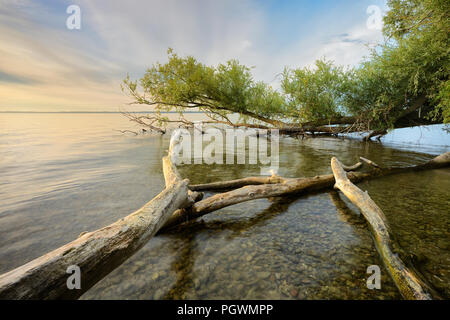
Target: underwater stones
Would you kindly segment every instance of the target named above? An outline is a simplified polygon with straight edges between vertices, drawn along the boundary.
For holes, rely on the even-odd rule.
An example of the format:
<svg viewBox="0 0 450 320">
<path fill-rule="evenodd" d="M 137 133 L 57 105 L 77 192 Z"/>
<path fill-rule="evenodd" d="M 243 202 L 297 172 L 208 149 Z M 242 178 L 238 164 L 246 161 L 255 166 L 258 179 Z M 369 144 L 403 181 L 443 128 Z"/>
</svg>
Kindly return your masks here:
<svg viewBox="0 0 450 320">
<path fill-rule="evenodd" d="M 153 296 L 154 301 L 155 300 L 159 300 L 163 297 L 164 293 L 164 290 L 161 288 L 160 288 L 156 290 Z"/>
<path fill-rule="evenodd" d="M 306 294 L 300 291 L 299 291 L 296 298 L 299 300 L 306 300 Z"/>
<path fill-rule="evenodd" d="M 142 260 L 138 260 L 134 263 L 139 267 L 143 267 L 145 265 L 145 261 Z"/>
<path fill-rule="evenodd" d="M 266 271 L 260 271 L 262 272 L 257 272 L 257 277 L 260 278 L 268 278 L 270 276 L 270 272 Z"/>
<path fill-rule="evenodd" d="M 156 272 L 154 274 L 153 272 L 152 279 L 153 280 L 154 280 L 158 279 L 159 275 L 159 274 L 160 273 Z"/>
<path fill-rule="evenodd" d="M 296 298 L 297 298 L 298 294 L 298 290 L 295 288 L 291 288 L 289 292 L 291 296 L 291 297 Z"/>
<path fill-rule="evenodd" d="M 209 292 L 214 293 L 216 292 L 219 287 L 219 283 L 218 282 L 214 282 L 216 283 L 211 284 L 208 289 L 209 289 Z"/>
<path fill-rule="evenodd" d="M 445 250 L 449 249 L 450 245 L 449 246 L 449 241 L 447 240 L 442 239 L 438 239 L 436 243 L 437 247 L 441 249 Z"/>
<path fill-rule="evenodd" d="M 139 266 L 137 265 L 131 265 L 133 266 L 129 267 L 129 272 L 130 274 L 134 274 L 139 268 Z"/>
</svg>

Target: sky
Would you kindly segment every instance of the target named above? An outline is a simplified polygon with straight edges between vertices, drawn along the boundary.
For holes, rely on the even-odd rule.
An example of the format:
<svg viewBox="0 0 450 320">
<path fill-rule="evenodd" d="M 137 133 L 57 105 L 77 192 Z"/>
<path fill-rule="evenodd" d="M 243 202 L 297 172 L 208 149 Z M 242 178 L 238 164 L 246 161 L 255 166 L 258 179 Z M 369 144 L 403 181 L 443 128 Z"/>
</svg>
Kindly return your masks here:
<svg viewBox="0 0 450 320">
<path fill-rule="evenodd" d="M 246 65 L 254 67 L 252 71 L 255 79 L 267 82 L 275 88 L 279 88 L 279 75 L 286 66 L 296 68 L 312 65 L 316 59 L 326 58 L 342 65 L 357 66 L 369 51 L 368 46 L 382 40 L 380 26 L 373 25 L 374 12 L 369 7 L 374 6 L 386 11 L 385 0 L 331 0 L 315 1 L 291 0 L 152 0 L 148 1 L 84 0 L 73 1 L 35 0 L 0 0 L 0 111 L 103 111 L 136 110 L 126 104 L 132 100 L 120 90 L 120 84 L 128 73 L 133 80 L 142 77 L 146 69 L 155 63 L 167 61 L 167 50 L 170 46 L 179 55 L 192 55 L 204 64 L 215 65 L 234 58 Z M 68 29 L 66 22 L 73 12 L 65 12 L 70 5 L 77 5 L 80 9 L 80 29 Z"/>
</svg>

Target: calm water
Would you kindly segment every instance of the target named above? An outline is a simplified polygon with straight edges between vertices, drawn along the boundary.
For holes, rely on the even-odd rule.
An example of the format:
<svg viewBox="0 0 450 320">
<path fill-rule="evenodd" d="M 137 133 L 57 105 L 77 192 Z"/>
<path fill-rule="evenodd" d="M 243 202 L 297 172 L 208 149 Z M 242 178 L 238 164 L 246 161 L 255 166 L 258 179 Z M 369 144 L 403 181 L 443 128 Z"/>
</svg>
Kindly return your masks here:
<svg viewBox="0 0 450 320">
<path fill-rule="evenodd" d="M 331 192 L 293 198 L 265 199 L 239 204 L 204 216 L 201 220 L 181 226 L 171 232 L 156 237 L 126 262 L 83 295 L 84 299 L 339 299 L 399 299 L 400 295 L 381 264 L 366 224 L 352 205 L 339 192 Z M 133 128 L 120 114 L 0 114 L 0 274 L 20 265 L 76 238 L 82 231 L 91 231 L 111 223 L 137 209 L 162 190 L 164 183 L 162 175 L 161 160 L 168 145 L 168 137 L 145 135 L 125 135 L 113 130 Z M 360 188 L 367 190 L 384 211 L 399 243 L 412 264 L 444 297 L 450 298 L 450 169 L 399 175 L 361 183 Z M 321 138 L 300 140 L 284 139 L 280 142 L 280 175 L 294 177 L 331 173 L 330 160 L 332 154 L 347 164 L 354 163 L 358 156 L 364 156 L 387 166 L 400 166 L 421 163 L 448 149 L 449 139 L 434 129 L 430 130 L 441 137 L 418 146 L 404 143 L 399 137 L 427 134 L 416 131 L 399 131 L 386 138 L 391 146 L 340 139 Z M 189 165 L 181 167 L 180 172 L 194 183 L 230 179 L 259 174 L 259 168 L 252 166 Z M 367 266 L 379 264 L 382 270 L 382 289 L 373 291 L 366 288 Z"/>
</svg>

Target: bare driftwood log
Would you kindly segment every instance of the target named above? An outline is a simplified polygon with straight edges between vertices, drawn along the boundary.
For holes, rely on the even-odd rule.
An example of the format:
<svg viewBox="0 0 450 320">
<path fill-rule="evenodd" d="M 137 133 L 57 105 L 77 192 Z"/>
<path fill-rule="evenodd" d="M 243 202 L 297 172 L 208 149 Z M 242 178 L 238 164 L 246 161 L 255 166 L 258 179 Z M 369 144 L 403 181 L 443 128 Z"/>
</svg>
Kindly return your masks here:
<svg viewBox="0 0 450 320">
<path fill-rule="evenodd" d="M 0 276 L 0 299 L 38 299 L 77 298 L 127 259 L 159 231 L 198 217 L 224 207 L 246 201 L 322 190 L 332 188 L 336 181 L 332 174 L 306 178 L 258 177 L 253 177 L 230 181 L 188 187 L 188 181 L 182 179 L 171 159 L 173 144 L 171 143 L 168 156 L 163 158 L 163 169 L 166 187 L 160 194 L 140 209 L 126 217 L 108 226 L 92 232 L 84 233 L 77 239 L 45 255 Z M 396 173 L 445 167 L 450 166 L 450 152 L 433 159 L 425 164 L 407 168 L 377 168 L 370 173 L 348 172 L 348 178 L 354 183 L 371 178 Z M 74 264 L 81 269 L 81 289 L 68 289 L 66 282 L 69 276 L 66 269 Z M 237 189 L 200 200 L 203 195 L 199 190 L 237 188 Z M 354 170 L 362 166 L 361 162 L 351 167 L 345 167 L 346 170 Z"/>
<path fill-rule="evenodd" d="M 368 222 L 371 230 L 373 234 L 376 246 L 387 269 L 402 295 L 406 299 L 411 299 L 428 300 L 432 298 L 425 288 L 425 285 L 415 273 L 410 269 L 408 269 L 397 253 L 393 252 L 393 242 L 390 234 L 389 227 L 383 212 L 370 197 L 367 192 L 364 192 L 354 185 L 347 177 L 347 175 L 337 158 L 333 157 L 331 161 L 331 165 L 336 181 L 335 187 L 342 191 L 347 198 L 356 206 L 359 208 L 362 214 Z"/>
<path fill-rule="evenodd" d="M 370 160 L 363 157 L 360 157 L 360 159 L 369 165 L 370 165 L 376 168 L 381 169 L 381 167 L 374 162 Z"/>
<path fill-rule="evenodd" d="M 448 167 L 450 166 L 450 152 L 446 152 L 434 158 L 423 164 L 408 167 L 390 168 L 382 168 L 372 161 L 365 158 L 361 157 L 362 161 L 376 169 L 371 172 L 366 173 L 354 172 L 350 172 L 349 178 L 352 182 L 356 183 L 363 180 L 385 176 L 393 174 L 431 169 L 436 169 Z M 251 185 L 271 184 L 282 183 L 291 180 L 301 181 L 306 179 L 312 181 L 317 180 L 316 182 L 312 182 L 312 184 L 322 184 L 323 179 L 328 180 L 329 177 L 333 177 L 333 185 L 334 183 L 334 175 L 321 175 L 313 178 L 285 178 L 277 176 L 267 177 L 248 177 L 240 179 L 225 181 L 193 185 L 189 185 L 189 190 L 204 191 L 209 191 L 238 188 Z M 350 171 L 355 170 L 361 167 L 361 162 L 351 166 L 342 165 L 345 171 Z M 326 185 L 330 188 L 334 186 Z"/>
<path fill-rule="evenodd" d="M 215 182 L 206 184 L 191 185 L 188 187 L 192 190 L 200 191 L 201 190 L 212 190 L 229 189 L 233 189 L 242 187 L 250 185 L 256 185 L 271 184 L 284 183 L 290 180 L 300 180 L 298 179 L 293 179 L 285 178 L 275 175 L 265 177 L 248 177 L 240 179 L 219 182 Z M 351 166 L 343 166 L 346 171 L 351 171 L 359 169 L 363 164 L 359 162 Z M 304 179 L 303 177 L 299 179 Z"/>
<path fill-rule="evenodd" d="M 196 191 L 205 190 L 219 190 L 239 187 L 238 188 L 227 192 L 217 194 L 202 200 L 195 203 L 189 208 L 177 210 L 161 230 L 162 231 L 184 222 L 195 219 L 209 213 L 231 205 L 262 198 L 266 198 L 311 192 L 315 192 L 323 190 L 332 189 L 335 183 L 335 179 L 333 174 L 329 174 L 306 178 L 283 178 L 278 176 L 264 177 L 251 177 L 235 180 L 196 185 L 190 185 L 189 188 Z M 436 169 L 450 166 L 450 152 L 447 152 L 423 164 L 415 166 L 398 168 L 380 168 L 379 166 L 370 172 L 349 172 L 348 177 L 353 183 L 357 183 L 369 179 L 400 173 L 412 171 L 418 171 L 430 169 Z M 362 165 L 359 163 L 353 166 L 358 168 Z"/>
<path fill-rule="evenodd" d="M 163 166 L 166 184 L 166 188 L 152 200 L 146 204 L 142 208 L 110 225 L 92 232 L 83 234 L 77 239 L 51 252 L 0 276 L 0 299 L 71 299 L 79 297 L 101 279 L 122 263 L 152 238 L 177 209 L 191 205 L 193 201 L 188 193 L 188 180 L 182 180 L 170 160 L 169 155 L 163 159 Z M 78 266 L 81 271 L 81 289 L 68 289 L 66 282 L 70 275 L 65 271 L 72 265 Z"/>
</svg>

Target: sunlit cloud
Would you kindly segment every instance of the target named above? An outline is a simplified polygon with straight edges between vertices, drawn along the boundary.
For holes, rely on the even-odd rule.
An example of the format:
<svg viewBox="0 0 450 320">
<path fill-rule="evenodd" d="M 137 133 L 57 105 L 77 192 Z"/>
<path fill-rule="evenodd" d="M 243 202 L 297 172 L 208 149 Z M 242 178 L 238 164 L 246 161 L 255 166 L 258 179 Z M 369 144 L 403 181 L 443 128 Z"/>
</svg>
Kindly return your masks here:
<svg viewBox="0 0 450 320">
<path fill-rule="evenodd" d="M 310 9 L 315 2 L 301 7 L 297 4 L 295 10 L 312 10 L 304 13 L 304 20 L 291 19 L 289 29 L 283 17 L 276 16 L 268 6 L 278 6 L 277 2 L 245 0 L 225 1 L 126 1 L 76 1 L 81 8 L 82 30 L 70 30 L 66 28 L 66 8 L 73 2 L 19 1 L 0 0 L 0 110 L 107 110 L 116 111 L 130 100 L 120 90 L 120 82 L 128 73 L 133 78 L 139 78 L 149 66 L 158 61 L 164 62 L 167 58 L 166 51 L 169 46 L 182 55 L 194 55 L 203 63 L 216 64 L 235 58 L 245 64 L 253 67 L 255 78 L 272 84 L 277 88 L 278 76 L 285 66 L 300 67 L 312 64 L 318 58 L 325 57 L 341 64 L 356 65 L 368 51 L 366 44 L 381 40 L 381 31 L 368 29 L 365 24 L 367 18 L 366 9 L 373 1 L 361 2 L 357 6 L 343 1 L 342 7 L 327 7 L 327 1 Z M 353 20 L 342 16 L 349 14 L 350 9 Z"/>
</svg>

